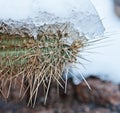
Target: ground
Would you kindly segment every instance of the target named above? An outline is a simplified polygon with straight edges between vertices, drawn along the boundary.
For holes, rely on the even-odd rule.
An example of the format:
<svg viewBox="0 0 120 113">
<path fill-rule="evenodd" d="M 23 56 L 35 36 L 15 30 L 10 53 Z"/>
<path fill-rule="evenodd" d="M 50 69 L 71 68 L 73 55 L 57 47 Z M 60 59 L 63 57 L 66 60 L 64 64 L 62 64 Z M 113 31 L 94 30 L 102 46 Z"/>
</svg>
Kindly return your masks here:
<svg viewBox="0 0 120 113">
<path fill-rule="evenodd" d="M 19 94 L 17 88 L 16 90 L 12 90 L 12 92 L 8 100 L 6 101 L 2 98 L 1 97 L 0 106 L 0 113 L 120 113 L 120 90 L 118 85 L 113 84 L 109 82 L 101 81 L 100 79 L 92 77 L 93 78 L 88 78 L 87 80 L 90 85 L 92 89 L 93 90 L 89 90 L 85 83 L 83 82 L 77 86 L 73 85 L 72 80 L 68 81 L 67 93 L 65 94 L 63 89 L 61 87 L 59 91 L 59 96 L 56 92 L 56 85 L 51 85 L 51 88 L 48 96 L 46 105 L 44 105 L 44 99 L 43 93 L 40 92 L 38 95 L 36 105 L 34 108 L 29 106 L 27 106 L 27 96 L 21 101 L 17 98 L 19 98 L 18 95 Z M 42 89 L 39 90 L 42 91 Z"/>
</svg>

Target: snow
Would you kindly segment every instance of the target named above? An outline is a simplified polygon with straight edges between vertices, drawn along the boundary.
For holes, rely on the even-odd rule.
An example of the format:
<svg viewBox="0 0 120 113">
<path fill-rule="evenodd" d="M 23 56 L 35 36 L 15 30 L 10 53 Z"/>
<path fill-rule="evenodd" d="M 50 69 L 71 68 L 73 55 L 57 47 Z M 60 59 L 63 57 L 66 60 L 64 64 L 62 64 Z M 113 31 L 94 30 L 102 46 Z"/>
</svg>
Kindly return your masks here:
<svg viewBox="0 0 120 113">
<path fill-rule="evenodd" d="M 73 68 L 72 69 L 73 75 L 71 75 L 75 84 L 79 83 L 80 82 L 82 78 L 79 74 L 83 74 L 83 76 L 88 77 L 89 75 L 93 75 L 98 76 L 104 80 L 112 81 L 112 82 L 116 83 L 120 83 L 120 49 L 119 51 L 120 45 L 120 21 L 115 15 L 113 9 L 113 5 L 112 0 L 91 0 L 94 5 L 94 7 L 91 3 L 90 0 L 0 0 L 0 19 L 8 19 L 10 18 L 16 20 L 26 19 L 31 18 L 35 24 L 40 25 L 45 23 L 49 23 L 62 22 L 69 21 L 74 24 L 75 28 L 91 37 L 97 36 L 98 37 L 102 37 L 102 33 L 104 32 L 104 26 L 105 28 L 105 36 L 108 36 L 109 38 L 105 40 L 98 45 L 96 44 L 93 48 L 88 51 L 93 52 L 98 52 L 93 54 L 89 53 L 88 55 L 87 51 L 82 53 L 83 56 L 89 60 L 91 61 L 89 62 L 79 59 L 77 60 L 79 60 L 85 65 L 86 69 L 84 69 L 81 65 L 77 65 L 75 64 L 78 68 L 79 69 Z M 94 48 L 98 46 L 102 46 L 97 48 Z M 95 9 L 95 7 L 97 9 L 97 13 Z M 100 19 L 99 20 L 98 13 L 100 17 Z M 103 22 L 103 26 L 101 22 L 101 20 Z"/>
<path fill-rule="evenodd" d="M 80 61 L 85 65 L 85 70 L 82 66 L 78 65 L 77 64 L 78 69 L 73 68 L 75 69 L 72 70 L 74 74 L 75 72 L 76 78 L 72 79 L 74 80 L 76 84 L 79 83 L 82 78 L 81 78 L 79 73 L 83 74 L 84 77 L 88 77 L 90 75 L 94 75 L 99 77 L 103 79 L 104 80 L 111 81 L 111 82 L 119 84 L 120 82 L 120 46 L 120 19 L 115 15 L 113 5 L 113 1 L 111 0 L 91 0 L 97 10 L 103 24 L 105 28 L 105 32 L 104 36 L 109 37 L 109 38 L 103 41 L 98 45 L 101 46 L 101 47 L 95 48 L 97 46 L 97 44 L 95 45 L 94 46 L 95 49 L 89 50 L 91 52 L 98 52 L 93 54 L 83 53 L 83 56 L 87 56 L 85 58 L 89 60 L 90 60 L 90 62 L 79 60 Z M 78 71 L 78 70 L 83 70 L 79 72 Z"/>
<path fill-rule="evenodd" d="M 98 73 L 101 77 L 102 78 L 106 80 L 111 81 L 115 83 L 120 83 L 120 49 L 120 19 L 115 15 L 113 5 L 113 1 L 111 0 L 92 0 L 92 1 L 96 8 L 102 20 L 103 17 L 104 19 L 102 21 L 105 28 L 106 29 L 105 34 L 106 36 L 109 35 L 108 38 L 112 40 L 107 42 L 108 43 L 112 43 L 107 47 L 103 47 L 99 49 L 96 49 L 97 52 L 102 53 L 102 55 L 95 55 L 92 59 L 92 63 L 87 66 L 87 69 L 88 73 L 95 74 L 93 73 Z"/>
<path fill-rule="evenodd" d="M 31 11 L 30 12 L 32 4 L 32 0 L 0 0 L 0 18 L 5 19 L 9 18 L 16 19 L 21 19 L 25 18 L 30 15 Z"/>
<path fill-rule="evenodd" d="M 104 29 L 102 24 L 100 20 L 94 7 L 89 0 L 75 0 L 77 1 L 71 0 L 31 0 L 16 0 L 18 1 L 13 0 L 9 0 L 9 3 L 8 0 L 0 0 L 0 18 L 4 18 L 4 19 L 8 18 L 17 19 L 15 20 L 22 19 L 28 19 L 26 18 L 32 19 L 34 24 L 39 25 L 48 24 L 58 22 L 63 22 L 61 23 L 68 22 L 68 21 L 74 25 L 76 29 L 80 31 L 81 32 L 83 32 L 89 36 L 89 37 L 94 38 L 94 36 L 99 34 L 103 33 Z M 94 25 L 94 27 L 91 28 L 92 25 Z M 97 22 L 98 24 L 95 23 Z"/>
</svg>

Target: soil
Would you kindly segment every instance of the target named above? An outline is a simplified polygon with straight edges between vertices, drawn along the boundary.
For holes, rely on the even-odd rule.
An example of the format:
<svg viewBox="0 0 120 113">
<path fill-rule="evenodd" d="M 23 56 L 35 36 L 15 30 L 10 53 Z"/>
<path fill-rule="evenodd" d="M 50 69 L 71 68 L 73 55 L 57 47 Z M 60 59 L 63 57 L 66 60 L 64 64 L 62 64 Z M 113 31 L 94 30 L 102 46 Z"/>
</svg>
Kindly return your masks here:
<svg viewBox="0 0 120 113">
<path fill-rule="evenodd" d="M 38 95 L 36 104 L 34 108 L 29 105 L 28 107 L 27 104 L 27 96 L 22 100 L 20 101 L 18 94 L 19 95 L 17 88 L 16 90 L 13 90 L 11 91 L 15 93 L 11 93 L 12 95 L 5 101 L 1 96 L 0 103 L 0 113 L 120 113 L 120 105 L 118 104 L 116 104 L 104 101 L 102 101 L 106 103 L 101 104 L 100 101 L 94 101 L 90 98 L 93 98 L 95 95 L 94 96 L 90 94 L 90 96 L 88 93 L 90 99 L 86 98 L 90 101 L 84 101 L 84 99 L 79 99 L 80 97 L 80 92 L 77 90 L 81 90 L 83 96 L 83 89 L 85 87 L 85 90 L 87 87 L 86 85 L 86 88 L 84 82 L 77 86 L 73 85 L 72 80 L 68 81 L 67 91 L 65 95 L 64 90 L 65 89 L 60 88 L 59 90 L 59 94 L 58 94 L 56 89 L 56 85 L 51 85 L 51 88 L 48 96 L 46 105 L 44 105 L 44 96 L 42 92 L 42 89 L 40 89 L 40 91 Z M 89 81 L 87 82 L 92 81 L 90 84 L 92 88 L 99 80 L 99 87 L 103 86 L 103 81 L 102 81 L 98 79 L 91 78 L 87 80 Z M 104 82 L 104 86 L 106 86 L 106 89 L 110 84 L 112 85 L 112 83 Z M 111 87 L 111 88 L 115 88 L 116 87 Z M 93 88 L 93 90 L 97 90 L 95 89 Z M 120 89 L 118 92 L 120 93 Z M 83 88 L 83 83 L 84 85 L 84 87 Z M 95 99 L 97 99 L 96 96 Z M 119 96 L 118 99 L 120 99 Z M 99 89 L 98 86 L 97 88 Z M 104 90 L 105 92 L 105 87 Z M 89 92 L 84 92 L 87 93 Z M 105 94 L 100 94 L 103 95 Z M 93 86 L 92 84 L 93 82 Z M 102 90 L 101 88 L 100 90 Z M 109 91 L 111 91 L 110 89 Z M 103 97 L 102 99 L 104 99 Z M 114 86 L 114 83 L 113 85 Z M 107 93 L 107 90 L 106 91 Z M 106 99 L 106 96 L 105 97 Z"/>
</svg>

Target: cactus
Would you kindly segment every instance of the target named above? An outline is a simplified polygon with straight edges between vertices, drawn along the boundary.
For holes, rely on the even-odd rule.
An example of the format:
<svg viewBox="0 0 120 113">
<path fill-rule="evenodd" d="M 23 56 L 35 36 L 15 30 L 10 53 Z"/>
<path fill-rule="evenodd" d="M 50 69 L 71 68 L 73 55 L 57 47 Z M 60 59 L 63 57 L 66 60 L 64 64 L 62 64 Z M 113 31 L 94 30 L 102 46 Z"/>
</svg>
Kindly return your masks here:
<svg viewBox="0 0 120 113">
<path fill-rule="evenodd" d="M 47 96 L 49 91 L 51 82 L 56 82 L 58 83 L 60 87 L 64 87 L 60 82 L 61 79 L 65 84 L 65 80 L 62 77 L 65 67 L 71 63 L 75 63 L 76 61 L 77 55 L 81 48 L 83 48 L 87 45 L 87 41 L 86 37 L 80 37 L 78 33 L 79 32 L 73 32 L 74 30 L 70 31 L 69 28 L 69 24 L 53 24 L 49 25 L 44 25 L 40 27 L 38 31 L 37 38 L 35 39 L 27 35 L 23 37 L 21 35 L 15 34 L 1 33 L 0 36 L 0 90 L 4 96 L 5 97 L 7 98 L 10 94 L 11 84 L 19 78 L 21 78 L 21 87 L 25 86 L 24 85 L 26 80 L 28 84 L 25 90 L 25 94 L 27 91 L 29 87 L 30 93 L 30 95 L 28 104 L 32 103 L 34 106 L 35 104 L 39 86 L 42 84 L 46 90 L 45 100 L 45 104 L 46 102 Z M 7 86 L 7 84 L 9 84 L 9 88 L 7 88 L 7 94 L 5 95 L 3 91 Z M 22 87 L 19 92 L 22 92 Z M 34 98 L 34 102 L 33 103 L 33 98 Z"/>
</svg>

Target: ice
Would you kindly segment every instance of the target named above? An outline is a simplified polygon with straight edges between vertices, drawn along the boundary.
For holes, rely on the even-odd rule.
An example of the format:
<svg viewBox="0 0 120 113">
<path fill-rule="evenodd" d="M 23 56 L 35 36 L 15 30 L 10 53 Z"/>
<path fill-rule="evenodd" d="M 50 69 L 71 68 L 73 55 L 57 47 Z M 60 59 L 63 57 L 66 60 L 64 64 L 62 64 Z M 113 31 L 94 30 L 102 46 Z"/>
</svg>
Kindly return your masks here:
<svg viewBox="0 0 120 113">
<path fill-rule="evenodd" d="M 33 18 L 37 25 L 38 24 L 50 23 L 61 22 L 71 22 L 75 27 L 77 29 L 81 32 L 82 32 L 87 35 L 91 38 L 93 38 L 97 35 L 102 34 L 104 32 L 104 28 L 98 15 L 94 7 L 90 1 L 90 0 L 71 0 L 50 0 L 52 1 L 46 0 L 36 0 L 32 8 L 33 8 Z"/>
<path fill-rule="evenodd" d="M 0 0 L 0 18 L 3 19 L 8 19 L 10 18 L 14 20 L 27 21 L 25 22 L 31 21 L 37 26 L 45 24 L 49 24 L 57 22 L 61 22 L 65 23 L 66 22 L 70 22 L 74 25 L 75 29 L 79 30 L 79 32 L 83 32 L 85 34 L 89 36 L 89 38 L 95 38 L 95 36 L 103 33 L 104 32 L 104 28 L 98 15 L 94 7 L 90 1 L 90 0 L 50 0 L 16 0 L 9 0 L 9 3 L 8 0 Z"/>
</svg>

